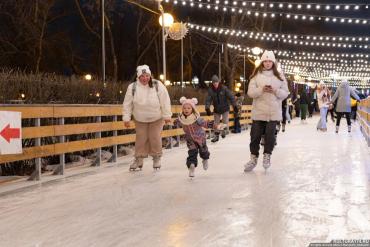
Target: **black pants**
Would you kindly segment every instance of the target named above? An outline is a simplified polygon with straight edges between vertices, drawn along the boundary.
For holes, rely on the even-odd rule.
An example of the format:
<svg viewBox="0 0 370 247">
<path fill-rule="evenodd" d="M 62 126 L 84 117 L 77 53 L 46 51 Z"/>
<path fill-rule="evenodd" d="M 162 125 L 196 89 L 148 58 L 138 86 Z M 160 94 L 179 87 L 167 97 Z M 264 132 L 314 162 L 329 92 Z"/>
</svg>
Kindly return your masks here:
<svg viewBox="0 0 370 247">
<path fill-rule="evenodd" d="M 240 119 L 239 117 L 235 117 L 234 120 L 234 132 L 236 133 L 240 133 L 241 131 Z"/>
<path fill-rule="evenodd" d="M 343 115 L 345 115 L 347 121 L 347 125 L 350 126 L 351 126 L 350 112 L 337 112 L 337 119 L 336 126 L 340 126 L 340 122 Z"/>
<path fill-rule="evenodd" d="M 200 144 L 193 142 L 195 143 L 187 143 L 188 147 L 189 147 L 187 160 L 186 164 L 188 168 L 189 168 L 191 164 L 194 164 L 196 168 L 197 167 L 198 161 L 197 157 L 199 152 L 200 157 L 205 160 L 208 160 L 210 156 L 206 142 L 205 141 L 202 145 L 198 145 Z M 195 145 L 195 149 L 194 147 Z"/>
<path fill-rule="evenodd" d="M 282 124 L 284 124 L 285 126 L 287 118 L 286 117 L 286 111 L 287 107 L 286 106 L 282 106 L 282 119 L 283 117 Z"/>
<path fill-rule="evenodd" d="M 262 135 L 264 134 L 264 153 L 271 154 L 272 154 L 273 149 L 275 144 L 276 137 L 275 136 L 277 121 L 256 121 L 254 120 L 252 124 L 251 131 L 251 135 L 250 150 L 251 154 L 255 155 L 258 157 L 259 155 L 260 143 Z"/>
</svg>

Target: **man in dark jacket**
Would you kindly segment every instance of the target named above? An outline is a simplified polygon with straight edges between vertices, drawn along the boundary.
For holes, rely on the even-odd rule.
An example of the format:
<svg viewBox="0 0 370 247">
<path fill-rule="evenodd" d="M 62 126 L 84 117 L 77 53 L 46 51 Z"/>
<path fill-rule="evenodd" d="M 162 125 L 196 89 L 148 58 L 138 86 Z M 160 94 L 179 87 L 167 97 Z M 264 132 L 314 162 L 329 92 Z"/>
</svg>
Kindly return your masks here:
<svg viewBox="0 0 370 247">
<path fill-rule="evenodd" d="M 206 100 L 205 107 L 208 117 L 212 114 L 210 109 L 210 105 L 213 104 L 214 110 L 214 117 L 215 125 L 219 124 L 222 116 L 222 121 L 227 127 L 229 122 L 229 118 L 230 102 L 234 109 L 234 113 L 239 113 L 236 104 L 235 99 L 231 91 L 225 86 L 220 83 L 220 80 L 217 75 L 212 75 L 212 84 L 208 90 L 208 94 Z M 216 129 L 214 138 L 210 141 L 215 142 L 219 140 L 220 131 Z M 224 139 L 225 135 L 225 130 L 223 130 L 221 135 Z M 228 131 L 228 126 L 227 129 Z"/>
</svg>

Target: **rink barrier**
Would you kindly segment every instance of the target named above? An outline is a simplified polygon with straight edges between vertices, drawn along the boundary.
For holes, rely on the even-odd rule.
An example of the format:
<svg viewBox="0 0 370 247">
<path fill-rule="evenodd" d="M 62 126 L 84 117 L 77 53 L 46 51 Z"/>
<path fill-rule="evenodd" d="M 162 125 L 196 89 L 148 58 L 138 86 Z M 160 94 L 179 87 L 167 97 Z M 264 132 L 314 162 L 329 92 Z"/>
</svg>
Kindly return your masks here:
<svg viewBox="0 0 370 247">
<path fill-rule="evenodd" d="M 134 143 L 135 139 L 135 133 L 123 133 L 129 131 L 134 132 L 135 124 L 131 120 L 129 128 L 125 128 L 122 119 L 122 105 L 57 105 L 49 104 L 47 105 L 0 105 L 0 111 L 10 111 L 21 112 L 22 116 L 22 122 L 26 121 L 29 126 L 31 121 L 32 127 L 22 127 L 23 150 L 23 154 L 5 155 L 0 155 L 0 165 L 7 163 L 25 160 L 30 160 L 34 159 L 36 164 L 34 173 L 31 175 L 30 180 L 40 180 L 41 176 L 42 158 L 50 156 L 59 156 L 59 164 L 54 171 L 53 175 L 63 175 L 65 172 L 65 154 L 88 150 L 96 150 L 97 158 L 93 165 L 100 166 L 102 162 L 101 155 L 102 147 L 113 147 L 111 162 L 117 162 L 117 145 Z M 172 148 L 172 138 L 176 139 L 178 144 L 181 136 L 185 132 L 180 128 L 175 128 L 171 126 L 166 126 L 162 133 L 162 138 L 169 138 L 169 148 Z M 251 123 L 251 105 L 243 105 L 240 123 L 245 126 Z M 172 105 L 173 121 L 176 117 L 181 111 L 181 105 Z M 83 119 L 88 123 L 64 124 L 70 119 L 74 120 Z M 69 140 L 72 135 L 84 135 L 85 140 Z M 28 139 L 34 140 L 33 146 L 25 147 L 23 142 Z M 198 105 L 197 110 L 203 115 L 205 115 L 205 109 L 204 105 Z M 43 138 L 51 138 L 54 144 L 44 144 Z M 234 115 L 230 112 L 229 119 L 230 117 L 229 128 L 234 125 L 233 121 Z M 213 119 L 213 116 L 202 116 L 206 119 Z M 102 137 L 102 133 L 109 133 L 108 137 Z M 102 118 L 105 120 L 110 119 L 102 122 Z"/>
<path fill-rule="evenodd" d="M 369 147 L 370 147 L 370 96 L 366 99 L 362 100 L 359 104 L 357 112 L 357 117 L 359 122 L 360 128 L 360 129 L 366 140 Z"/>
</svg>

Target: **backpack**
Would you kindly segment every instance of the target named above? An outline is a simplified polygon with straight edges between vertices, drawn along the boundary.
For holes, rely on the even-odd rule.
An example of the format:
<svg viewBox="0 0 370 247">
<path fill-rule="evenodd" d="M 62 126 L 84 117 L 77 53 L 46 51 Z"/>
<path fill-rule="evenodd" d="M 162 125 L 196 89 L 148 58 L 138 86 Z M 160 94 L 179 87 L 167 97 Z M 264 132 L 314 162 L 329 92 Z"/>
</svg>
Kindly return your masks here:
<svg viewBox="0 0 370 247">
<path fill-rule="evenodd" d="M 158 98 L 159 100 L 159 93 L 158 95 L 159 89 L 158 83 L 160 83 L 156 80 L 152 80 L 154 86 L 156 90 Z M 138 81 L 134 81 L 133 83 L 132 90 L 132 96 L 134 96 L 136 92 L 137 82 Z"/>
</svg>

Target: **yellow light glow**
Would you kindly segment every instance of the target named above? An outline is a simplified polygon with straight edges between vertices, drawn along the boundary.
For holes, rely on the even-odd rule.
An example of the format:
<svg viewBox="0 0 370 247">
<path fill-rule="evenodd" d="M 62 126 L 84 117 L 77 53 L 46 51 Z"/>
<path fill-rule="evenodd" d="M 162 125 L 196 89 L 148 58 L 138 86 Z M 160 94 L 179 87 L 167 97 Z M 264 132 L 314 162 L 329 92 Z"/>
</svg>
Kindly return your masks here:
<svg viewBox="0 0 370 247">
<path fill-rule="evenodd" d="M 92 80 L 92 76 L 89 74 L 87 74 L 84 76 L 85 80 L 89 80 L 88 81 Z"/>
<path fill-rule="evenodd" d="M 174 23 L 174 19 L 172 15 L 168 13 L 165 13 L 163 14 L 164 18 L 164 27 L 169 27 Z M 162 27 L 163 22 L 162 24 L 162 14 L 159 18 L 159 23 Z"/>
</svg>

